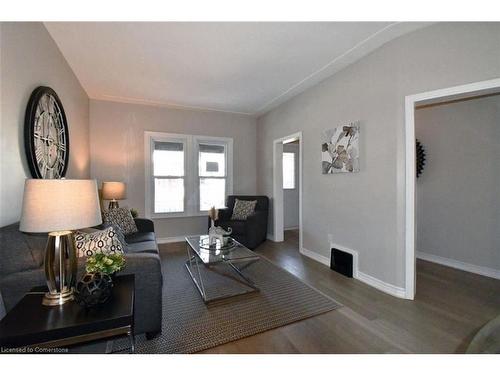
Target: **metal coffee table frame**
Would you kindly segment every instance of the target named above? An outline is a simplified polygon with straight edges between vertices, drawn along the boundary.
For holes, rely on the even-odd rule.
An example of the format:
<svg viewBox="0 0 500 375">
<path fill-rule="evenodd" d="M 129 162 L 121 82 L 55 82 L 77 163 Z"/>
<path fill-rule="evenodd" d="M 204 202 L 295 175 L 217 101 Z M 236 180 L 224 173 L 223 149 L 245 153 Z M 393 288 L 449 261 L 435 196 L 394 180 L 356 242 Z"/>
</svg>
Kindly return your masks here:
<svg viewBox="0 0 500 375">
<path fill-rule="evenodd" d="M 259 291 L 259 289 L 253 281 L 241 272 L 252 264 L 260 260 L 260 258 L 256 253 L 254 257 L 249 257 L 241 259 L 221 259 L 217 261 L 208 263 L 203 262 L 197 252 L 192 247 L 187 238 L 186 239 L 186 246 L 188 258 L 185 263 L 185 266 L 191 278 L 199 292 L 205 304 L 216 301 Z M 251 288 L 251 289 L 240 292 L 222 295 L 211 298 L 208 297 L 205 288 L 202 275 L 200 268 L 202 266 L 208 270 L 235 282 L 242 284 Z M 220 272 L 212 266 L 221 264 L 221 263 L 229 265 L 229 269 L 233 271 L 239 278 Z M 236 241 L 236 246 L 245 247 Z M 237 265 L 242 264 L 241 267 Z M 196 271 L 193 273 L 192 269 Z"/>
</svg>

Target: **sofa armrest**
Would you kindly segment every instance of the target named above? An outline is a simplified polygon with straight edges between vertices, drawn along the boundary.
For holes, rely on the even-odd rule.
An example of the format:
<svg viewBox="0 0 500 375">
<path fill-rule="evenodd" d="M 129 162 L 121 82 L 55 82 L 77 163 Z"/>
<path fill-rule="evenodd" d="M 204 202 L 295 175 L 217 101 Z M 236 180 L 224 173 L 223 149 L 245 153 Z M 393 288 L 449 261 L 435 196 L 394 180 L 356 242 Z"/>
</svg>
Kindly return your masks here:
<svg viewBox="0 0 500 375">
<path fill-rule="evenodd" d="M 248 244 L 249 244 L 248 248 L 255 248 L 259 244 L 266 239 L 267 235 L 267 229 L 268 211 L 255 211 L 254 213 L 247 217 L 247 219 L 245 222 L 245 230 Z"/>
<path fill-rule="evenodd" d="M 139 232 L 154 232 L 154 223 L 152 220 L 144 218 L 135 218 L 134 220 L 138 229 Z"/>
<path fill-rule="evenodd" d="M 161 331 L 162 327 L 162 298 L 163 280 L 160 257 L 156 254 L 148 253 L 129 253 L 125 255 L 126 261 L 126 268 L 118 274 L 135 274 L 135 309 L 134 330 L 135 334 L 146 333 L 156 333 Z"/>
</svg>

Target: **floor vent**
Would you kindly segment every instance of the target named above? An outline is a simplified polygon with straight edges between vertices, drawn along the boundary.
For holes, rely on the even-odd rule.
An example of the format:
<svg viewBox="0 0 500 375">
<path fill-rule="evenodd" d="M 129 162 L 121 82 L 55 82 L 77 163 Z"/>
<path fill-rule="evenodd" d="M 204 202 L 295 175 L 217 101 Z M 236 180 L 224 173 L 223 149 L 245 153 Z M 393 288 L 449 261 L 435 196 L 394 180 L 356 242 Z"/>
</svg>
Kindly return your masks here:
<svg viewBox="0 0 500 375">
<path fill-rule="evenodd" d="M 335 248 L 331 248 L 331 257 L 330 268 L 335 271 L 345 276 L 352 278 L 353 276 L 353 255 L 347 252 Z"/>
</svg>

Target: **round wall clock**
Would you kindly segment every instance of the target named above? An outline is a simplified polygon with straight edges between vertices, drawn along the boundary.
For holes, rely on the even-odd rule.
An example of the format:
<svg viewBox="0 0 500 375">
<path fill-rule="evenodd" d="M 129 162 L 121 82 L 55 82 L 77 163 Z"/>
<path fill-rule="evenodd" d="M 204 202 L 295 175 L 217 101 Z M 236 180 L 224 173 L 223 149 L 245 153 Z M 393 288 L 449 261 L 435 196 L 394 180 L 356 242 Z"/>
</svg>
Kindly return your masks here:
<svg viewBox="0 0 500 375">
<path fill-rule="evenodd" d="M 55 91 L 48 87 L 40 86 L 33 91 L 30 98 L 26 109 L 24 129 L 25 147 L 28 165 L 33 178 L 53 179 L 64 178 L 67 169 L 69 156 L 69 136 L 67 122 L 64 110 L 61 102 Z"/>
</svg>

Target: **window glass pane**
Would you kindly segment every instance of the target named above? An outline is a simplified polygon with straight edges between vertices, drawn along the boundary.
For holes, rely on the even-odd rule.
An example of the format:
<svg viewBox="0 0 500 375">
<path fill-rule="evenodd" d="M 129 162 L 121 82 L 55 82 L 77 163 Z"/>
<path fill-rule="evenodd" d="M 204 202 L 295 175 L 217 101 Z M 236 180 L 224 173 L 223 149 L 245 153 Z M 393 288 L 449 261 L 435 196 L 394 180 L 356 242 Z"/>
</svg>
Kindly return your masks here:
<svg viewBox="0 0 500 375">
<path fill-rule="evenodd" d="M 283 154 L 283 189 L 295 189 L 295 153 L 285 152 Z"/>
<path fill-rule="evenodd" d="M 153 155 L 154 176 L 184 176 L 184 147 L 183 143 L 177 142 L 154 142 L 155 147 Z"/>
<path fill-rule="evenodd" d="M 225 206 L 225 190 L 226 178 L 200 178 L 200 210 L 203 211 L 209 210 L 213 205 L 217 208 L 221 208 Z"/>
<path fill-rule="evenodd" d="M 226 177 L 225 154 L 225 147 L 221 145 L 199 144 L 199 156 L 198 160 L 199 168 L 199 176 L 212 177 Z"/>
<path fill-rule="evenodd" d="M 163 179 L 155 178 L 155 196 L 154 209 L 155 213 L 163 213 L 184 212 L 184 178 L 169 178 Z"/>
</svg>

